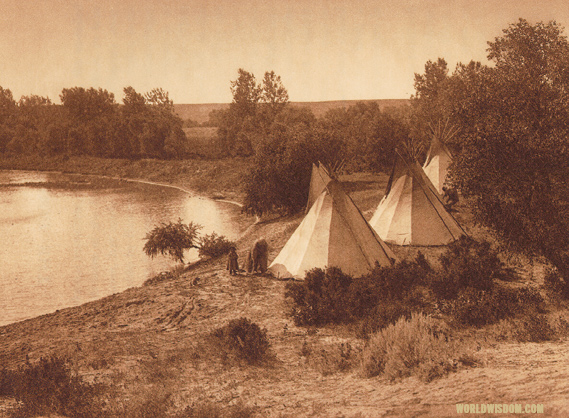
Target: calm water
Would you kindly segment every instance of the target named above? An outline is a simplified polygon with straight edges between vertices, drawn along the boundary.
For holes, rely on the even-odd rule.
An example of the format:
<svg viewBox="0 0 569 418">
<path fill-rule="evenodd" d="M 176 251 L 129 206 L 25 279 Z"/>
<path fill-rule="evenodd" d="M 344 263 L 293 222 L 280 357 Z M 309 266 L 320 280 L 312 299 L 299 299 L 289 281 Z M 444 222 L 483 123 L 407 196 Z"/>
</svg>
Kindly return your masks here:
<svg viewBox="0 0 569 418">
<path fill-rule="evenodd" d="M 146 279 L 174 266 L 174 262 L 167 257 L 148 258 L 142 250 L 146 233 L 160 222 L 176 221 L 179 217 L 185 222 L 193 221 L 203 225 L 202 233 L 216 232 L 234 240 L 241 234 L 244 223 L 238 206 L 190 195 L 177 189 L 115 180 L 104 180 L 96 177 L 17 171 L 0 171 L 0 325 L 6 324 L 103 297 L 143 283 Z M 187 255 L 186 261 L 198 258 L 195 250 Z"/>
</svg>

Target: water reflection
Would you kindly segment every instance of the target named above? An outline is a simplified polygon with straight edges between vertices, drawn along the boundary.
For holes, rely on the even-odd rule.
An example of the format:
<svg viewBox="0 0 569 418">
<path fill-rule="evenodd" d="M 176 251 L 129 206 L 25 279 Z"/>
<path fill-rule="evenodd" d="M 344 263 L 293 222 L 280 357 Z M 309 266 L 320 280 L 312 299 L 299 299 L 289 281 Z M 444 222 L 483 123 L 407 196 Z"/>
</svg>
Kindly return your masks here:
<svg viewBox="0 0 569 418">
<path fill-rule="evenodd" d="M 148 278 L 175 265 L 170 259 L 163 257 L 151 259 L 143 253 L 144 237 L 157 223 L 174 221 L 180 218 L 185 222 L 193 221 L 203 226 L 202 233 L 216 232 L 235 240 L 242 232 L 239 207 L 194 196 L 175 189 L 136 183 L 106 180 L 102 183 L 95 178 L 47 173 L 0 171 L 0 185 L 10 184 L 14 186 L 0 188 L 0 236 L 2 240 L 0 251 L 0 325 L 92 300 L 139 285 Z M 22 183 L 45 183 L 46 187 L 39 185 L 22 185 Z M 74 187 L 72 182 L 79 182 L 81 187 Z M 194 251 L 189 257 L 198 256 Z"/>
</svg>

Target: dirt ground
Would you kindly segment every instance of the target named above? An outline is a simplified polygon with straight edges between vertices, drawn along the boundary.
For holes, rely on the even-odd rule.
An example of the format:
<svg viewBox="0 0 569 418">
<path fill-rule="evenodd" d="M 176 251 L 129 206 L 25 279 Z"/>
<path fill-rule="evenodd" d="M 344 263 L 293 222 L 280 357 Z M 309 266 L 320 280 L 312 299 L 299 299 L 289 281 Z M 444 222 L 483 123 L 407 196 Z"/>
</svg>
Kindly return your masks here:
<svg viewBox="0 0 569 418">
<path fill-rule="evenodd" d="M 181 410 L 188 405 L 210 402 L 225 406 L 240 403 L 254 407 L 260 417 L 457 417 L 456 403 L 543 404 L 545 413 L 539 416 L 569 417 L 569 340 L 538 343 L 487 343 L 481 335 L 475 354 L 482 363 L 477 367 L 460 369 L 446 377 L 426 383 L 413 377 L 394 382 L 381 378 L 365 378 L 359 373 L 357 364 L 345 371 L 336 371 L 310 360 L 306 353 L 306 346 L 313 351 L 331 351 L 348 342 L 355 352 L 365 344 L 344 327 L 327 327 L 316 329 L 295 326 L 288 315 L 284 293 L 286 283 L 266 276 L 244 274 L 231 277 L 225 269 L 225 259 L 220 259 L 201 264 L 173 280 L 127 290 L 100 300 L 0 328 L 0 364 L 9 368 L 50 355 L 66 357 L 85 380 L 107 383 L 124 397 L 142 402 L 151 398 L 164 400 L 172 410 Z M 266 366 L 240 366 L 223 364 L 203 339 L 212 330 L 238 317 L 247 317 L 267 330 L 275 360 Z M 259 237 L 266 237 L 271 248 L 270 261 L 274 258 L 301 220 L 299 216 L 257 223 L 250 228 L 238 243 L 239 261 L 243 261 L 251 244 Z M 343 179 L 350 182 L 346 187 L 365 215 L 370 216 L 381 195 L 386 178 L 379 176 L 357 175 Z M 542 275 L 536 266 L 521 266 L 526 282 L 540 281 Z M 417 249 L 398 248 L 398 256 L 413 256 Z M 435 257 L 442 249 L 427 249 L 428 257 Z M 0 406 L 0 417 L 4 408 L 11 403 L 6 399 Z M 459 216 L 464 223 L 469 215 L 463 211 Z"/>
</svg>

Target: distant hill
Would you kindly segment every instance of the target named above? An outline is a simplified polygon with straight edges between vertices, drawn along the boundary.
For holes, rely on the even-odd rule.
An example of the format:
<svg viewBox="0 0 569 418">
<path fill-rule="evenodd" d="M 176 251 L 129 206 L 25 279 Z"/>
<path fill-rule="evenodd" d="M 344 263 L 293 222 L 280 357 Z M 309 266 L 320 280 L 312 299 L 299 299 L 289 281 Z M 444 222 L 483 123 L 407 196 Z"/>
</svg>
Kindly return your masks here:
<svg viewBox="0 0 569 418">
<path fill-rule="evenodd" d="M 297 107 L 306 107 L 310 108 L 317 118 L 326 113 L 328 110 L 341 107 L 346 108 L 360 102 L 368 103 L 373 102 L 377 102 L 382 110 L 387 107 L 397 107 L 409 104 L 409 99 L 381 99 L 379 100 L 346 100 L 334 101 L 312 102 L 291 102 L 291 105 Z M 191 119 L 199 123 L 207 122 L 211 110 L 228 109 L 229 103 L 210 103 L 208 104 L 175 104 L 174 106 L 177 114 L 184 120 Z"/>
</svg>

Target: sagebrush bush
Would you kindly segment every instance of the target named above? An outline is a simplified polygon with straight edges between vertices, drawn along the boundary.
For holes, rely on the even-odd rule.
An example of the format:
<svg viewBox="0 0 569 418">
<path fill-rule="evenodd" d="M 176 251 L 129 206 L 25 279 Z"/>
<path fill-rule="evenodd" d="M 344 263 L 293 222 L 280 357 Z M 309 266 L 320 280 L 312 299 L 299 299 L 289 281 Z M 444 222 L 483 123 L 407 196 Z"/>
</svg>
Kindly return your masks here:
<svg viewBox="0 0 569 418">
<path fill-rule="evenodd" d="M 372 334 L 396 322 L 401 318 L 411 318 L 411 313 L 415 311 L 415 307 L 402 303 L 395 303 L 392 301 L 380 301 L 371 311 L 360 320 L 356 327 L 356 335 L 360 338 L 367 339 Z"/>
<path fill-rule="evenodd" d="M 362 368 L 365 375 L 369 377 L 383 375 L 392 380 L 409 376 L 415 375 L 424 380 L 429 381 L 442 376 L 456 369 L 464 352 L 450 338 L 445 324 L 428 316 L 414 313 L 410 319 L 401 318 L 394 324 L 387 327 L 372 335 L 363 351 L 362 360 Z"/>
<path fill-rule="evenodd" d="M 219 355 L 226 360 L 239 362 L 244 361 L 250 364 L 258 364 L 271 359 L 270 348 L 270 343 L 268 339 L 266 329 L 262 329 L 255 323 L 246 318 L 241 318 L 232 320 L 226 325 L 213 331 L 211 336 Z"/>
<path fill-rule="evenodd" d="M 199 238 L 198 249 L 199 247 L 199 256 L 202 257 L 207 256 L 213 258 L 223 255 L 228 253 L 232 247 L 235 247 L 235 242 L 228 240 L 224 235 L 219 235 L 214 232 L 211 234 L 207 234 Z"/>
<path fill-rule="evenodd" d="M 151 286 L 156 285 L 163 282 L 171 281 L 179 279 L 182 274 L 184 273 L 185 269 L 185 265 L 177 265 L 169 271 L 165 271 L 158 274 L 146 280 L 143 284 L 143 286 Z"/>
<path fill-rule="evenodd" d="M 384 326 L 394 321 L 400 316 L 426 307 L 420 292 L 414 291 L 425 283 L 430 268 L 426 261 L 419 259 L 412 262 L 403 261 L 392 267 L 377 267 L 368 275 L 354 279 L 337 268 L 332 267 L 325 270 L 313 269 L 306 274 L 304 281 L 287 283 L 285 296 L 291 300 L 290 313 L 297 325 L 322 325 L 332 323 L 348 323 L 365 318 L 372 317 L 376 324 L 372 328 Z"/>
<path fill-rule="evenodd" d="M 488 329 L 489 333 L 498 341 L 534 342 L 540 342 L 553 340 L 558 338 L 558 332 L 563 335 L 563 329 L 557 329 L 551 326 L 546 315 L 541 314 L 536 315 L 526 315 L 520 318 L 508 318 L 500 321 Z"/>
<path fill-rule="evenodd" d="M 36 364 L 27 363 L 16 371 L 8 372 L 3 372 L 4 378 L 9 377 L 10 381 L 9 386 L 4 381 L 2 391 L 7 396 L 12 396 L 22 404 L 14 413 L 13 417 L 27 417 L 57 414 L 73 417 L 87 418 L 92 417 L 99 417 L 104 415 L 99 396 L 99 387 L 84 382 L 77 376 L 71 372 L 64 359 L 53 357 L 47 359 L 43 358 Z"/>
<path fill-rule="evenodd" d="M 444 311 L 460 324 L 475 326 L 477 327 L 498 322 L 500 320 L 518 315 L 543 313 L 545 304 L 545 301 L 536 289 L 527 287 L 519 289 L 515 289 L 500 287 L 496 287 L 489 291 L 480 290 L 472 288 L 468 288 L 461 290 L 457 298 L 449 302 L 445 307 Z"/>
<path fill-rule="evenodd" d="M 565 299 L 569 299 L 569 286 L 557 269 L 550 268 L 546 272 L 544 279 L 544 287 L 549 294 L 552 295 L 558 296 Z"/>
<path fill-rule="evenodd" d="M 431 276 L 431 287 L 437 296 L 444 299 L 455 299 L 462 288 L 472 288 L 484 291 L 488 291 L 493 288 L 495 279 L 511 280 L 513 272 L 505 267 L 499 258 L 496 251 L 492 249 L 488 242 L 479 242 L 464 236 L 449 245 L 446 251 L 440 258 L 441 270 Z"/>
<path fill-rule="evenodd" d="M 352 280 L 351 276 L 344 274 L 337 268 L 330 268 L 325 271 L 317 268 L 307 272 L 305 280 L 301 282 L 289 282 L 286 286 L 285 297 L 292 299 L 291 315 L 297 325 L 323 325 L 329 323 L 338 323 L 347 321 L 349 317 L 348 313 L 349 305 L 347 296 Z"/>
</svg>

